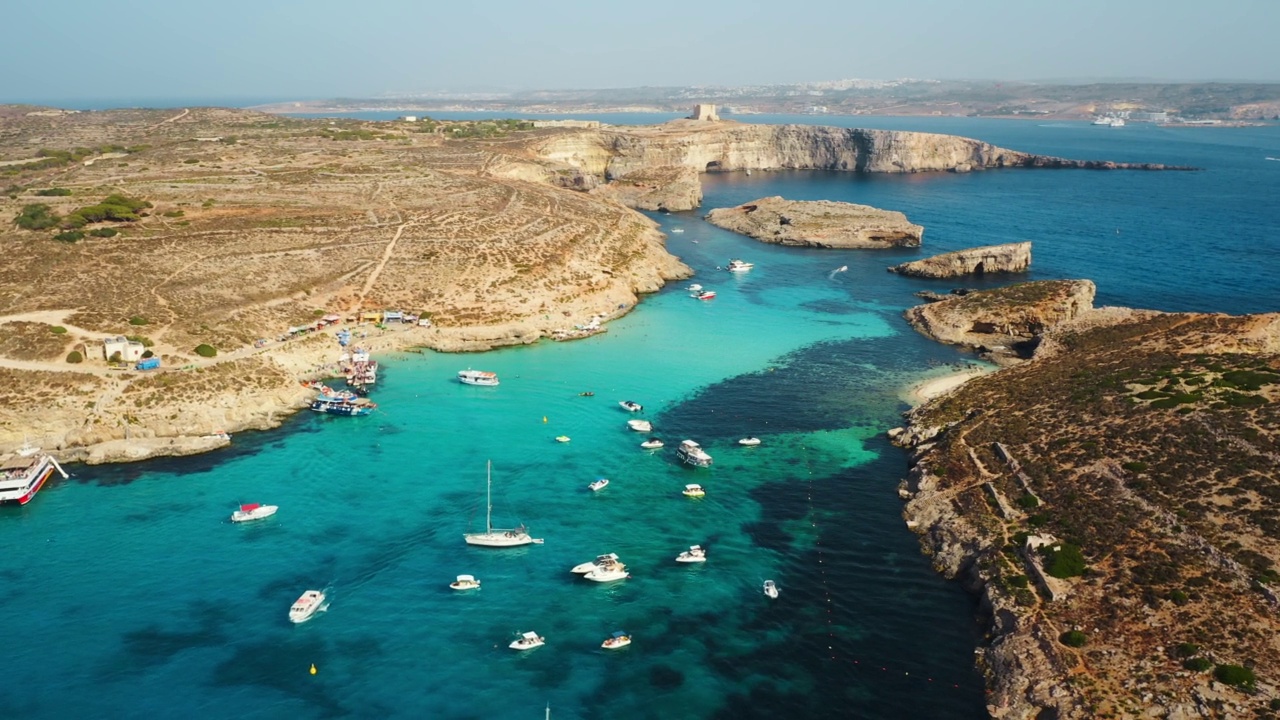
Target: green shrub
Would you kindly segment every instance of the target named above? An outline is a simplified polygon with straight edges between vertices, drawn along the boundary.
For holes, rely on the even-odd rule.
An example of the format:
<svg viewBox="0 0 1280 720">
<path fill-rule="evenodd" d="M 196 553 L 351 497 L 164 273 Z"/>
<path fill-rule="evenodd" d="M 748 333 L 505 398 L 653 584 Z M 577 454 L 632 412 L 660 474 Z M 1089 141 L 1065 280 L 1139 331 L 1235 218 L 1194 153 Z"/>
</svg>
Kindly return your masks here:
<svg viewBox="0 0 1280 720">
<path fill-rule="evenodd" d="M 1180 657 L 1189 658 L 1195 656 L 1200 651 L 1200 647 L 1198 644 L 1187 642 L 1183 642 L 1178 645 L 1176 649 L 1178 654 Z"/>
<path fill-rule="evenodd" d="M 68 332 L 66 328 L 62 326 L 52 326 L 50 329 L 52 333 L 62 335 L 60 334 L 65 334 Z"/>
<path fill-rule="evenodd" d="M 1270 701 L 1268 705 L 1269 709 L 1275 711 L 1280 709 L 1280 698 L 1275 698 Z"/>
<path fill-rule="evenodd" d="M 30 230 L 42 230 L 57 226 L 61 220 L 60 216 L 47 205 L 39 203 L 25 205 L 20 214 L 16 216 L 13 222 L 23 229 Z"/>
<path fill-rule="evenodd" d="M 1029 578 L 1025 575 L 1019 574 L 1008 577 L 1007 581 L 1010 586 L 1014 588 L 1025 588 L 1029 586 Z"/>
<path fill-rule="evenodd" d="M 1251 669 L 1236 665 L 1220 664 L 1214 668 L 1214 677 L 1219 681 L 1225 684 L 1249 689 L 1253 689 L 1256 684 L 1256 676 Z"/>
<path fill-rule="evenodd" d="M 66 363 L 77 364 L 83 362 L 84 359 L 82 354 L 78 351 L 71 351 L 66 358 Z"/>
<path fill-rule="evenodd" d="M 1034 509 L 1040 505 L 1040 502 L 1037 497 L 1029 493 L 1021 495 L 1016 501 L 1016 504 L 1021 508 L 1028 510 Z"/>
<path fill-rule="evenodd" d="M 1148 467 L 1147 463 L 1139 461 L 1130 461 L 1122 464 L 1122 467 L 1127 470 L 1137 473 L 1144 472 Z"/>
<path fill-rule="evenodd" d="M 88 234 L 95 237 L 104 238 L 110 238 L 120 234 L 115 228 L 97 228 L 88 232 Z"/>
<path fill-rule="evenodd" d="M 1153 400 L 1167 398 L 1168 394 L 1155 390 L 1147 390 L 1136 394 L 1135 397 L 1144 400 Z"/>
<path fill-rule="evenodd" d="M 141 358 L 144 359 L 150 358 L 154 356 L 154 352 L 148 348 L 142 353 Z"/>
<path fill-rule="evenodd" d="M 149 337 L 138 335 L 133 335 L 131 336 L 126 336 L 128 340 L 140 343 L 146 348 L 154 347 L 154 342 Z"/>
<path fill-rule="evenodd" d="M 217 356 L 217 349 L 208 344 L 201 344 L 195 348 L 194 352 L 201 357 L 210 358 Z"/>
<path fill-rule="evenodd" d="M 185 212 L 182 210 L 172 210 L 164 213 L 163 214 L 164 217 L 175 218 L 184 216 Z"/>
<path fill-rule="evenodd" d="M 1174 590 L 1169 593 L 1169 599 L 1177 605 L 1186 605 L 1189 601 L 1189 597 L 1187 593 L 1181 590 Z"/>
<path fill-rule="evenodd" d="M 131 316 L 128 321 L 130 325 L 139 326 L 144 326 L 149 324 L 149 321 L 145 317 L 139 316 Z"/>
<path fill-rule="evenodd" d="M 106 221 L 125 222 L 133 222 L 140 218 L 139 211 L 153 206 L 149 202 L 117 194 L 109 196 L 100 203 L 80 208 L 74 211 L 62 220 L 62 227 L 67 228 L 75 228 L 82 227 L 86 224 Z"/>
<path fill-rule="evenodd" d="M 1072 630 L 1062 634 L 1059 639 L 1065 645 L 1076 648 L 1083 647 L 1087 642 L 1087 637 L 1084 632 L 1077 630 Z"/>
<path fill-rule="evenodd" d="M 51 197 L 66 196 L 72 195 L 71 189 L 56 187 L 35 191 L 37 196 Z"/>
<path fill-rule="evenodd" d="M 1187 660 L 1183 662 L 1183 668 L 1197 672 L 1204 672 L 1213 667 L 1213 663 L 1207 659 L 1202 657 L 1195 657 Z"/>
<path fill-rule="evenodd" d="M 83 239 L 85 233 L 78 230 L 69 230 L 57 234 L 53 236 L 54 240 L 64 242 L 73 243 Z"/>
<path fill-rule="evenodd" d="M 1046 572 L 1053 577 L 1065 579 L 1082 575 L 1086 567 L 1086 562 L 1081 550 L 1078 546 L 1068 543 L 1061 544 L 1044 548 L 1043 552 L 1046 558 Z"/>
</svg>

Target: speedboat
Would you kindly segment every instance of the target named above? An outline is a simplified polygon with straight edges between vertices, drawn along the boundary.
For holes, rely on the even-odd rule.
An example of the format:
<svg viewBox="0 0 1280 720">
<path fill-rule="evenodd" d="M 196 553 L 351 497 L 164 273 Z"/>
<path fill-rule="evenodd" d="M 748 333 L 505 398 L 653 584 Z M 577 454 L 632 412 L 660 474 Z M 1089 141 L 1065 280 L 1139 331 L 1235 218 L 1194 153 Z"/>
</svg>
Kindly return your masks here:
<svg viewBox="0 0 1280 720">
<path fill-rule="evenodd" d="M 566 443 L 571 441 L 571 438 L 569 436 L 562 435 L 556 436 L 555 441 L 562 443 Z"/>
<path fill-rule="evenodd" d="M 295 624 L 305 622 L 313 617 L 322 607 L 326 597 L 324 592 L 319 590 L 306 590 L 289 609 L 289 620 Z"/>
<path fill-rule="evenodd" d="M 706 551 L 698 545 L 693 545 L 690 549 L 679 554 L 676 558 L 676 562 L 687 563 L 700 563 L 706 561 Z"/>
<path fill-rule="evenodd" d="M 458 575 L 456 580 L 448 586 L 455 590 L 463 590 L 478 589 L 482 583 L 471 575 Z"/>
<path fill-rule="evenodd" d="M 570 571 L 576 574 L 585 574 L 590 572 L 600 565 L 618 561 L 618 556 L 612 553 L 601 555 L 592 561 L 577 565 Z"/>
<path fill-rule="evenodd" d="M 730 272 L 737 273 L 742 273 L 749 272 L 754 267 L 753 263 L 746 262 L 739 259 L 732 259 L 729 263 L 726 269 Z"/>
<path fill-rule="evenodd" d="M 682 492 L 682 494 L 688 497 L 700 498 L 705 496 L 705 490 L 698 484 L 687 484 Z"/>
<path fill-rule="evenodd" d="M 690 297 L 701 300 L 708 300 L 716 298 L 716 291 L 703 290 L 691 293 Z"/>
<path fill-rule="evenodd" d="M 690 439 L 682 441 L 676 452 L 677 458 L 687 464 L 697 467 L 709 467 L 712 463 L 712 457 L 701 448 L 699 444 Z"/>
<path fill-rule="evenodd" d="M 761 439 L 754 437 L 749 437 L 738 440 L 738 444 L 742 446 L 752 447 L 757 446 L 761 444 Z"/>
<path fill-rule="evenodd" d="M 695 283 L 688 286 L 687 290 L 692 293 L 697 293 L 703 291 L 703 285 Z"/>
<path fill-rule="evenodd" d="M 593 491 L 598 491 L 602 489 L 608 485 L 610 481 L 605 478 L 601 478 L 589 484 L 589 489 Z"/>
<path fill-rule="evenodd" d="M 628 400 L 619 401 L 619 405 L 626 410 L 630 412 L 638 412 L 643 410 L 643 406 L 641 404 Z"/>
<path fill-rule="evenodd" d="M 466 370 L 459 371 L 457 375 L 459 381 L 465 384 L 483 386 L 496 386 L 500 384 L 496 373 L 469 369 Z"/>
<path fill-rule="evenodd" d="M 244 522 L 264 519 L 273 515 L 278 511 L 278 506 L 255 504 L 242 504 L 238 510 L 234 511 L 231 517 L 231 522 Z"/>
<path fill-rule="evenodd" d="M 629 578 L 630 576 L 626 569 L 626 565 L 617 560 L 616 557 L 597 564 L 590 572 L 584 574 L 584 578 L 591 581 L 600 583 L 617 581 Z"/>
<path fill-rule="evenodd" d="M 671 229 L 671 232 L 676 234 L 683 233 L 685 229 L 678 227 Z"/>
<path fill-rule="evenodd" d="M 776 599 L 779 595 L 779 590 L 773 580 L 766 580 L 763 584 L 763 591 L 765 595 L 772 599 Z"/>
<path fill-rule="evenodd" d="M 545 638 L 538 636 L 536 632 L 524 632 L 521 637 L 508 644 L 511 649 L 522 651 L 539 647 L 545 644 Z"/>
<path fill-rule="evenodd" d="M 611 636 L 603 641 L 601 647 L 605 649 L 618 649 L 631 644 L 631 637 L 624 631 L 619 630 L 614 632 Z"/>
<path fill-rule="evenodd" d="M 647 433 L 652 431 L 652 426 L 650 422 L 646 420 L 633 419 L 628 421 L 627 424 L 630 429 L 634 431 Z"/>
<path fill-rule="evenodd" d="M 640 444 L 641 448 L 649 450 L 662 448 L 664 444 L 660 439 L 650 439 Z"/>
</svg>

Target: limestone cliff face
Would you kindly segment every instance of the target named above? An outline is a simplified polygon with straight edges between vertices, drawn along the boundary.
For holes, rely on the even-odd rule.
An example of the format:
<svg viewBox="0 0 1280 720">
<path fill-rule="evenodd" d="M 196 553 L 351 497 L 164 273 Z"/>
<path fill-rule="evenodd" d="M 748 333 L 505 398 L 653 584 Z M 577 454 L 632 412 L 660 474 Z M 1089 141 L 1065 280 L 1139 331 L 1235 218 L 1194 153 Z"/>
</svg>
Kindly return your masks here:
<svg viewBox="0 0 1280 720">
<path fill-rule="evenodd" d="M 911 276 L 930 278 L 946 278 L 993 273 L 1009 273 L 1026 272 L 1031 262 L 1031 242 L 978 247 L 939 255 L 890 267 L 889 271 Z"/>
<path fill-rule="evenodd" d="M 700 207 L 703 195 L 697 171 L 687 167 L 658 167 L 635 172 L 613 179 L 609 182 L 596 188 L 591 194 L 609 198 L 627 207 L 635 209 L 655 211 L 660 210 L 678 211 L 689 210 Z"/>
<path fill-rule="evenodd" d="M 708 222 L 768 243 L 794 246 L 832 248 L 861 248 L 916 247 L 920 245 L 923 228 L 909 222 L 903 213 L 848 203 L 828 201 L 791 201 L 775 196 L 756 200 L 738 207 L 714 209 L 705 216 Z"/>
</svg>

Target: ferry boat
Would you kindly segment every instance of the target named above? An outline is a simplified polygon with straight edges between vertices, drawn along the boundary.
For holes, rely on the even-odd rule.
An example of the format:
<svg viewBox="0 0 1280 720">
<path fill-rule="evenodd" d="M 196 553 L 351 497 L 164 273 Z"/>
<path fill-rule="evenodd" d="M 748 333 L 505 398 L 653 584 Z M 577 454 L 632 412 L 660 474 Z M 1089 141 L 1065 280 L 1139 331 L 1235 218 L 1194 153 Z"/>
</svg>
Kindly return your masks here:
<svg viewBox="0 0 1280 720">
<path fill-rule="evenodd" d="M 264 519 L 273 515 L 278 511 L 278 506 L 272 505 L 263 505 L 254 503 L 241 505 L 238 510 L 234 511 L 231 516 L 231 521 L 236 523 L 252 521 Z"/>
<path fill-rule="evenodd" d="M 313 617 L 316 613 L 322 609 L 326 597 L 324 592 L 319 590 L 307 590 L 294 602 L 289 611 L 289 620 L 296 624 L 305 622 Z"/>
<path fill-rule="evenodd" d="M 620 630 L 614 632 L 611 636 L 603 641 L 601 647 L 605 649 L 618 649 L 631 644 L 631 637 L 624 631 Z"/>
<path fill-rule="evenodd" d="M 713 462 L 712 457 L 701 448 L 699 444 L 690 439 L 682 441 L 676 452 L 677 458 L 683 462 L 692 466 L 699 467 L 709 467 Z"/>
<path fill-rule="evenodd" d="M 545 644 L 545 638 L 540 636 L 535 632 L 525 632 L 517 639 L 509 644 L 509 648 L 520 651 L 532 649 L 541 646 Z"/>
<path fill-rule="evenodd" d="M 459 371 L 457 375 L 459 381 L 465 384 L 483 386 L 495 386 L 499 385 L 499 380 L 496 373 L 469 369 L 465 370 Z"/>
<path fill-rule="evenodd" d="M 727 266 L 727 271 L 735 273 L 743 273 L 748 272 L 754 267 L 753 263 L 746 262 L 739 259 L 732 259 Z"/>
<path fill-rule="evenodd" d="M 363 416 L 368 415 L 377 407 L 376 403 L 360 398 L 355 400 L 339 399 L 322 396 L 315 399 L 310 406 L 311 410 L 327 414 L 346 416 Z"/>
<path fill-rule="evenodd" d="M 52 456 L 40 452 L 40 448 L 25 444 L 11 456 L 0 463 L 0 504 L 10 504 L 25 505 L 36 495 L 46 482 L 55 472 L 67 479 L 67 474 Z"/>
</svg>

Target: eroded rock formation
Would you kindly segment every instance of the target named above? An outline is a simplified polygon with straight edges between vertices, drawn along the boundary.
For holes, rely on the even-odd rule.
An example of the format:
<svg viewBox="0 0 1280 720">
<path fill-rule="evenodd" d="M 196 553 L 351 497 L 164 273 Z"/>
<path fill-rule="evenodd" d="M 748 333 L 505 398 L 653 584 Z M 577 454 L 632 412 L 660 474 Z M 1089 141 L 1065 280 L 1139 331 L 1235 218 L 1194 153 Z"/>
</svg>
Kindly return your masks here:
<svg viewBox="0 0 1280 720">
<path fill-rule="evenodd" d="M 714 209 L 705 216 L 708 222 L 768 243 L 793 246 L 832 248 L 883 248 L 900 246 L 915 247 L 920 245 L 923 227 L 910 223 L 903 213 L 848 203 L 828 201 L 794 201 L 775 196 L 759 199 L 738 207 Z"/>
<path fill-rule="evenodd" d="M 613 199 L 624 206 L 636 209 L 653 211 L 662 210 L 677 211 L 690 210 L 700 206 L 703 197 L 698 171 L 687 167 L 668 167 L 664 166 L 637 171 L 611 180 L 606 184 L 598 186 L 592 194 Z"/>
<path fill-rule="evenodd" d="M 1018 243 L 985 246 L 947 253 L 890 267 L 889 271 L 910 276 L 930 278 L 947 278 L 994 273 L 1009 273 L 1026 272 L 1031 262 L 1031 241 Z"/>
</svg>

